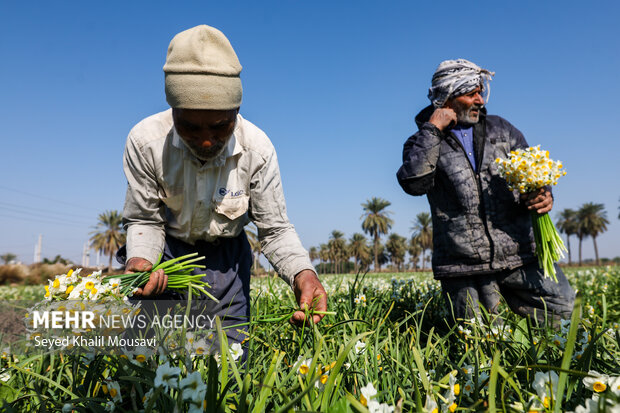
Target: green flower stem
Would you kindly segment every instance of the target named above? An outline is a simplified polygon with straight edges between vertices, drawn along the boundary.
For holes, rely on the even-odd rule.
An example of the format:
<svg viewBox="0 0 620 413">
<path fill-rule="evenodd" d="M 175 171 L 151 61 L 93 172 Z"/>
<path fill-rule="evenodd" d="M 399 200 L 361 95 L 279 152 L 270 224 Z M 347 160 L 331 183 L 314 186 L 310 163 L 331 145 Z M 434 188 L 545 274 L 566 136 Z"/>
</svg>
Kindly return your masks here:
<svg viewBox="0 0 620 413">
<path fill-rule="evenodd" d="M 148 271 L 111 276 L 104 277 L 104 282 L 108 282 L 112 279 L 120 279 L 121 291 L 124 295 L 128 295 L 135 288 L 144 286 L 148 281 L 152 273 L 159 270 L 163 270 L 168 277 L 168 288 L 175 291 L 184 292 L 188 290 L 197 295 L 201 293 L 217 302 L 218 300 L 205 290 L 210 285 L 202 280 L 203 274 L 190 274 L 196 269 L 202 269 L 206 268 L 204 265 L 194 264 L 199 261 L 204 260 L 205 256 L 196 257 L 198 253 L 192 253 L 163 262 L 161 262 L 161 255 L 152 269 Z"/>
<path fill-rule="evenodd" d="M 554 263 L 564 257 L 563 251 L 567 251 L 561 238 L 551 219 L 547 213 L 540 215 L 532 212 L 532 222 L 536 246 L 536 254 L 538 258 L 539 266 L 543 269 L 545 277 L 552 277 L 557 283 L 557 278 Z"/>
</svg>

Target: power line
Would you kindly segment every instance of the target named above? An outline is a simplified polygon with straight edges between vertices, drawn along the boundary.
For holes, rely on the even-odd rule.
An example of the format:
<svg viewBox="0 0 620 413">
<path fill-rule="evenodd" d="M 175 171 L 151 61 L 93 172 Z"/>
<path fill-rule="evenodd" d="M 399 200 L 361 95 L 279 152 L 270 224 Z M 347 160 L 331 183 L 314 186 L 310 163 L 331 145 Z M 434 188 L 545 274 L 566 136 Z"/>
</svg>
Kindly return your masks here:
<svg viewBox="0 0 620 413">
<path fill-rule="evenodd" d="M 48 215 L 44 213 L 33 211 L 24 211 L 18 208 L 6 206 L 1 207 L 7 212 L 9 212 L 27 215 L 28 218 L 33 217 L 37 218 L 50 219 L 70 223 L 75 223 L 79 220 L 68 219 L 66 218 L 69 214 L 72 218 L 74 214 L 63 213 L 64 217 L 60 217 L 51 215 Z M 90 220 L 90 222 L 80 221 L 86 225 L 92 225 L 95 220 Z"/>
<path fill-rule="evenodd" d="M 9 202 L 0 201 L 0 205 L 2 205 L 8 208 L 18 208 L 21 210 L 25 209 L 40 213 L 48 214 L 61 215 L 65 218 L 68 214 L 66 210 L 62 211 L 55 211 L 48 208 L 45 209 L 41 208 L 37 208 L 30 206 L 26 206 Z M 70 215 L 73 217 L 79 217 L 91 220 L 93 220 L 93 216 L 79 215 L 72 213 Z"/>
<path fill-rule="evenodd" d="M 0 188 L 9 191 L 17 193 L 48 201 L 54 202 L 60 204 L 67 205 L 72 207 L 91 211 L 93 207 L 88 207 L 81 205 L 51 198 L 46 197 L 39 195 L 30 193 L 20 190 L 0 185 Z"/>
<path fill-rule="evenodd" d="M 16 219 L 24 221 L 33 222 L 43 223 L 47 224 L 67 226 L 78 228 L 83 228 L 87 226 L 87 224 L 79 225 L 73 222 L 65 221 L 53 221 L 42 219 L 27 217 L 23 217 L 11 215 L 3 214 L 5 213 L 0 213 L 0 217 Z"/>
</svg>

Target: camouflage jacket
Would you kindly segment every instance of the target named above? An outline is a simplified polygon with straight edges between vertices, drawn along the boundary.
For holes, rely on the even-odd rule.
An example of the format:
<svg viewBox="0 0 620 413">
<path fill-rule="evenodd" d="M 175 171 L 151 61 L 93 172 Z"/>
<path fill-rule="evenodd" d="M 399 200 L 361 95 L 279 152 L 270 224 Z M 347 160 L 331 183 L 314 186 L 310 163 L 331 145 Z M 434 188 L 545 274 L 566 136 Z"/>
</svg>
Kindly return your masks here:
<svg viewBox="0 0 620 413">
<path fill-rule="evenodd" d="M 404 145 L 402 165 L 397 173 L 398 182 L 407 194 L 418 195 L 426 194 L 431 208 L 433 229 L 433 255 L 432 262 L 435 278 L 491 273 L 506 269 L 513 269 L 535 260 L 535 247 L 530 214 L 524 205 L 520 203 L 518 193 L 509 190 L 506 181 L 498 175 L 495 159 L 499 157 L 506 158 L 511 150 L 529 146 L 521 132 L 501 117 L 486 114 L 486 110 L 481 111 L 480 120 L 473 128 L 476 165 L 479 171 L 475 172 L 459 139 L 451 132 L 442 132 L 428 121 L 434 109 L 430 105 L 415 116 L 419 131 L 408 139 Z"/>
</svg>

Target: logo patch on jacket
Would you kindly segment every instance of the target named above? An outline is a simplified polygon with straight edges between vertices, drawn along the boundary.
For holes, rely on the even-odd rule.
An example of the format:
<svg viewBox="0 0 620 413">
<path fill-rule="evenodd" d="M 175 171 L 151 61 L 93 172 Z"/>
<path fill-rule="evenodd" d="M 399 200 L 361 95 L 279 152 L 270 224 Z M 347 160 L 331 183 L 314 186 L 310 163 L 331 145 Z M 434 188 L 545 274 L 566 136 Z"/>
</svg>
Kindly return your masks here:
<svg viewBox="0 0 620 413">
<path fill-rule="evenodd" d="M 234 197 L 238 197 L 244 194 L 245 192 L 243 189 L 234 191 L 226 188 L 224 187 L 220 187 L 218 191 L 220 196 L 225 197 L 225 196 Z"/>
</svg>

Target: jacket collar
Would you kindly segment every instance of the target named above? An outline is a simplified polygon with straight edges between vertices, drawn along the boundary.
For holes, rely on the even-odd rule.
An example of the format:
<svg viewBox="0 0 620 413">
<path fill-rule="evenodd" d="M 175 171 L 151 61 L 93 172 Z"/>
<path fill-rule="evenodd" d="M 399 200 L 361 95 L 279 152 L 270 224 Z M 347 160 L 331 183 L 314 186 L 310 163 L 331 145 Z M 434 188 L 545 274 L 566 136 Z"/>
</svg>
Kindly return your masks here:
<svg viewBox="0 0 620 413">
<path fill-rule="evenodd" d="M 220 167 L 224 165 L 227 159 L 235 156 L 242 151 L 242 147 L 236 135 L 242 132 L 241 131 L 239 126 L 241 122 L 240 114 L 237 117 L 237 122 L 233 133 L 228 141 L 226 148 L 222 153 L 215 158 L 204 163 L 204 166 Z M 185 159 L 199 161 L 186 146 L 173 125 L 172 130 L 172 140 L 171 142 L 172 146 L 182 151 Z"/>
</svg>

